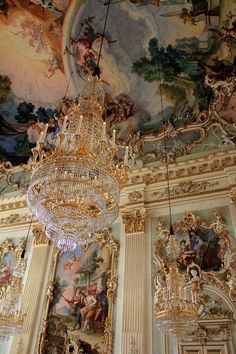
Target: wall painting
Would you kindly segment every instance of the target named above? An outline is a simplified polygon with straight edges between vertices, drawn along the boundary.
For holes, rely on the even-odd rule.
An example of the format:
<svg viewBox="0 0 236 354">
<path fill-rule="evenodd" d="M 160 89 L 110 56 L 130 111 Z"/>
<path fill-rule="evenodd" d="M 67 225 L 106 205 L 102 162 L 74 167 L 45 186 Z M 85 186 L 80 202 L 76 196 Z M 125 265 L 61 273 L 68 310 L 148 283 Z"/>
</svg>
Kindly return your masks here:
<svg viewBox="0 0 236 354">
<path fill-rule="evenodd" d="M 49 354 L 60 353 L 73 353 L 78 352 L 90 354 L 107 354 L 112 352 L 112 329 L 113 307 L 117 283 L 116 271 L 118 255 L 118 245 L 107 232 L 93 236 L 93 240 L 85 250 L 77 247 L 75 251 L 62 253 L 58 250 L 55 252 L 53 269 L 49 285 L 46 296 L 47 302 L 42 331 L 40 336 L 39 353 Z"/>
</svg>

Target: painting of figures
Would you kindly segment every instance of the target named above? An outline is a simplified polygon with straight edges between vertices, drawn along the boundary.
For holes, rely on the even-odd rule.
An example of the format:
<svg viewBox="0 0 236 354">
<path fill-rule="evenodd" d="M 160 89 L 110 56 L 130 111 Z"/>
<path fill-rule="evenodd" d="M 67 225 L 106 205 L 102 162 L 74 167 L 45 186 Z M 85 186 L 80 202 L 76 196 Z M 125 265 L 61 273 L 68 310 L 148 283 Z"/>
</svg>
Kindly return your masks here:
<svg viewBox="0 0 236 354">
<path fill-rule="evenodd" d="M 220 253 L 221 247 L 219 243 L 219 237 L 213 229 L 204 228 L 203 226 L 198 228 L 190 228 L 186 234 L 182 237 L 184 235 L 178 235 L 179 242 L 180 246 L 180 253 L 178 259 L 178 263 L 180 268 L 184 269 L 192 263 L 196 263 L 201 269 L 206 271 L 215 270 L 219 270 L 221 266 L 221 260 L 219 255 Z"/>
<path fill-rule="evenodd" d="M 11 281 L 13 269 L 14 269 L 16 265 L 18 260 L 21 256 L 24 249 L 24 240 L 22 239 L 18 245 L 14 245 L 11 240 L 7 239 L 0 244 L 0 290 L 7 285 Z"/>
<path fill-rule="evenodd" d="M 106 346 L 104 332 L 110 304 L 107 293 L 107 285 L 111 277 L 112 259 L 112 253 L 109 247 L 101 247 L 98 242 L 92 242 L 86 251 L 82 251 L 79 246 L 73 251 L 60 254 L 58 258 L 55 270 L 55 278 L 53 284 L 53 289 L 47 317 L 47 321 L 48 325 L 45 337 L 41 340 L 41 352 L 46 354 L 65 353 L 70 343 L 75 342 L 82 353 L 93 354 L 101 354 L 106 353 Z"/>
</svg>

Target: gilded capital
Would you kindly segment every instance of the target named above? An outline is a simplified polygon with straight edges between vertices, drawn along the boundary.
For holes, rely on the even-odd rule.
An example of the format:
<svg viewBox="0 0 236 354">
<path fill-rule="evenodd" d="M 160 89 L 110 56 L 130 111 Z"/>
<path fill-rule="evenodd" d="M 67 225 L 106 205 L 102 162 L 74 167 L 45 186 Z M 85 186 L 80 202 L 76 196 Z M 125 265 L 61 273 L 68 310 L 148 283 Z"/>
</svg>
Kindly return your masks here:
<svg viewBox="0 0 236 354">
<path fill-rule="evenodd" d="M 144 232 L 145 223 L 147 214 L 145 208 L 141 208 L 143 209 L 133 209 L 123 213 L 122 216 L 123 222 L 125 226 L 125 232 L 126 234 L 130 234 L 140 232 Z"/>
<path fill-rule="evenodd" d="M 34 245 L 44 245 L 49 244 L 49 240 L 45 235 L 45 227 L 42 225 L 37 225 L 33 227 Z"/>
<path fill-rule="evenodd" d="M 234 190 L 235 191 L 231 191 L 229 195 L 231 203 L 236 207 L 236 191 Z"/>
</svg>

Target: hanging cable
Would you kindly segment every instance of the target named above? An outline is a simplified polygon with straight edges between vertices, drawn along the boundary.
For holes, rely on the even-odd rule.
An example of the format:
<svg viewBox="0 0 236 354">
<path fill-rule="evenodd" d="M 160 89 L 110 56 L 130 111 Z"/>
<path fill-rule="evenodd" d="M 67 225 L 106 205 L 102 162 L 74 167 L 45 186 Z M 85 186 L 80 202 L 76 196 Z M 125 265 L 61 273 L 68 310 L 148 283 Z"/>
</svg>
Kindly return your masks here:
<svg viewBox="0 0 236 354">
<path fill-rule="evenodd" d="M 105 20 L 102 35 L 101 43 L 100 45 L 98 57 L 96 67 L 94 69 L 92 76 L 96 76 L 100 77 L 100 67 L 99 67 L 101 56 L 104 40 L 108 17 L 110 8 L 111 0 L 108 1 L 106 16 L 105 15 Z"/>
<path fill-rule="evenodd" d="M 73 73 L 73 69 L 70 74 L 70 75 L 66 88 L 65 93 L 62 99 L 65 99 L 67 95 L 69 88 Z"/>
<path fill-rule="evenodd" d="M 26 238 L 25 243 L 24 250 L 23 250 L 21 255 L 21 259 L 24 259 L 25 254 L 26 250 L 26 247 L 28 239 L 32 224 L 33 220 L 33 213 L 30 220 L 30 222 Z"/>
<path fill-rule="evenodd" d="M 159 58 L 158 57 L 158 62 L 157 64 L 159 80 L 160 84 L 159 85 L 160 96 L 161 110 L 162 121 L 163 131 L 164 142 L 165 162 L 166 169 L 167 187 L 168 204 L 169 214 L 170 234 L 171 235 L 175 234 L 174 233 L 172 222 L 172 214 L 171 205 L 170 188 L 169 171 L 168 156 L 167 147 L 167 143 L 166 128 L 164 114 L 163 95 L 162 89 L 161 72 L 161 67 Z"/>
</svg>

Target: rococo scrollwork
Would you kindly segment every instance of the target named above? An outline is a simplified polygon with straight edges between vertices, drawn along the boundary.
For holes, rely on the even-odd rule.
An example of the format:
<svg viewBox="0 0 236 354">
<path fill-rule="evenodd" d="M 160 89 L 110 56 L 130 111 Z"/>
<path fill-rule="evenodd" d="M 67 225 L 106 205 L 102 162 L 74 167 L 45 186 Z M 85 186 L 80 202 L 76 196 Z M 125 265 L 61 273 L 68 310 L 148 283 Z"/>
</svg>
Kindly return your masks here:
<svg viewBox="0 0 236 354">
<path fill-rule="evenodd" d="M 89 244 L 81 249 L 77 249 L 73 252 L 63 252 L 57 249 L 54 254 L 51 275 L 46 293 L 46 305 L 44 318 L 39 340 L 38 354 L 50 353 L 54 350 L 60 350 L 60 352 L 65 354 L 71 352 L 86 353 L 89 348 L 90 352 L 101 354 L 111 354 L 113 349 L 113 309 L 118 280 L 116 272 L 119 252 L 119 243 L 111 237 L 110 230 L 106 229 L 101 233 L 95 234 Z M 68 274 L 73 274 L 73 282 L 70 282 Z M 70 308 L 69 313 L 65 308 L 66 306 Z M 74 296 L 70 296 L 70 290 L 72 292 Z"/>
<path fill-rule="evenodd" d="M 232 302 L 236 301 L 236 251 L 233 247 L 232 240 L 227 228 L 220 208 L 214 208 L 214 220 L 204 219 L 189 211 L 184 214 L 183 218 L 174 224 L 175 238 L 178 245 L 177 264 L 180 273 L 184 275 L 186 284 L 196 293 L 199 301 L 202 289 L 207 285 L 223 292 Z M 154 246 L 154 291 L 156 296 L 160 293 L 166 281 L 168 272 L 168 265 L 166 261 L 166 245 L 169 238 L 169 232 L 164 222 L 163 218 L 159 218 L 157 230 L 157 239 Z"/>
<path fill-rule="evenodd" d="M 174 233 L 170 234 L 162 217 L 158 218 L 157 239 L 154 245 L 154 311 L 158 326 L 167 330 L 179 339 L 188 341 L 191 336 L 193 341 L 197 341 L 203 344 L 212 341 L 220 332 L 228 341 L 225 330 L 220 331 L 221 325 L 227 322 L 228 326 L 236 317 L 236 310 L 235 306 L 236 296 L 236 251 L 233 245 L 231 237 L 226 227 L 226 221 L 223 217 L 221 208 L 215 208 L 213 212 L 214 220 L 202 218 L 190 211 L 186 211 L 183 217 L 173 225 Z M 209 323 L 214 325 L 209 327 Z"/>
</svg>

